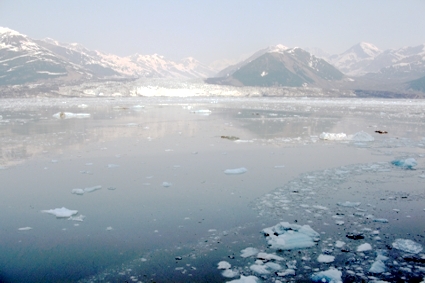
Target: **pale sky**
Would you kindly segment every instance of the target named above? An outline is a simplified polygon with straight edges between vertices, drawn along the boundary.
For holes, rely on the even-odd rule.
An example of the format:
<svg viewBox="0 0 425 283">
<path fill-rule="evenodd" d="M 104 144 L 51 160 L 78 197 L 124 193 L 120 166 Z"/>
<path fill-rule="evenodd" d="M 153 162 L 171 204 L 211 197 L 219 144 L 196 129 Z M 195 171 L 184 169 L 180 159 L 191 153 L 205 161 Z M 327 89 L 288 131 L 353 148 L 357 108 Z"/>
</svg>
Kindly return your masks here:
<svg viewBox="0 0 425 283">
<path fill-rule="evenodd" d="M 160 54 L 171 60 L 178 60 L 185 57 L 191 56 L 206 64 L 223 59 L 238 59 L 271 45 L 280 44 L 290 47 L 318 47 L 331 54 L 341 53 L 357 43 L 363 41 L 375 44 L 379 49 L 399 48 L 405 46 L 413 46 L 425 43 L 425 0 L 243 0 L 67 0 L 0 0 L 0 26 L 11 28 L 37 40 L 48 37 L 67 43 L 78 42 L 90 49 L 94 49 L 122 56 L 134 54 Z"/>
</svg>

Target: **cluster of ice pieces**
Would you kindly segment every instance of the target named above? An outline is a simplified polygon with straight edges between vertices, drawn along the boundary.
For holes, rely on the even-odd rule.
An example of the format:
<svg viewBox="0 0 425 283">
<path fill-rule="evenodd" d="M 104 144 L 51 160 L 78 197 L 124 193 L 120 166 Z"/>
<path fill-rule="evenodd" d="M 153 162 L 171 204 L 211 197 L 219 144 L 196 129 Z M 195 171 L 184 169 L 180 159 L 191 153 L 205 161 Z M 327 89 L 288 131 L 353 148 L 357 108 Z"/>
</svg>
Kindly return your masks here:
<svg viewBox="0 0 425 283">
<path fill-rule="evenodd" d="M 338 141 L 345 141 L 366 142 L 370 142 L 374 141 L 374 138 L 369 134 L 365 132 L 361 131 L 359 132 L 358 132 L 353 135 L 348 135 L 344 133 L 331 133 L 323 132 L 323 133 L 319 135 L 319 138 L 323 140 Z"/>
</svg>

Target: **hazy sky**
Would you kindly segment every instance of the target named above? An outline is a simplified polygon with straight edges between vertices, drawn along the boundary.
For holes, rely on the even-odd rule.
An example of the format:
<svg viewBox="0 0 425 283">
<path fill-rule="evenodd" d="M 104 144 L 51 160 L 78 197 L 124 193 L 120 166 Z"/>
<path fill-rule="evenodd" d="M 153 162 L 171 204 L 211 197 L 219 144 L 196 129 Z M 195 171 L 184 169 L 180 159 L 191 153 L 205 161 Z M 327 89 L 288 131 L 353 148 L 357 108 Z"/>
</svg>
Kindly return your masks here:
<svg viewBox="0 0 425 283">
<path fill-rule="evenodd" d="M 145 54 L 158 53 L 174 61 L 190 55 L 207 64 L 220 59 L 238 59 L 270 45 L 281 44 L 291 47 L 319 47 L 330 53 L 341 53 L 356 43 L 363 41 L 372 43 L 381 49 L 397 48 L 425 43 L 425 0 L 419 0 L 265 0 L 144 0 L 24 0 L 0 0 L 0 26 L 8 27 L 36 39 L 48 37 L 64 42 L 78 42 L 89 48 L 124 56 L 136 53 Z"/>
</svg>

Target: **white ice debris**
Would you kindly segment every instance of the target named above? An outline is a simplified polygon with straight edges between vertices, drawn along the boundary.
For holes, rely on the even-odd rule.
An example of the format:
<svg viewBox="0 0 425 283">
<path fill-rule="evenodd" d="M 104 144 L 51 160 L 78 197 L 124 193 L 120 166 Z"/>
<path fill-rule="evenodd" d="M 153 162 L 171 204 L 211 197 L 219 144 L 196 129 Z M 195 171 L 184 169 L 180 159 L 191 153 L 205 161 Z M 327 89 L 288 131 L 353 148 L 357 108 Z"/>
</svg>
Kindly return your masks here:
<svg viewBox="0 0 425 283">
<path fill-rule="evenodd" d="M 338 202 L 337 205 L 345 207 L 356 207 L 360 205 L 362 203 L 358 202 L 354 202 L 346 201 L 344 202 Z"/>
<path fill-rule="evenodd" d="M 225 261 L 221 261 L 218 263 L 218 267 L 216 268 L 221 269 L 229 269 L 231 268 L 231 264 L 229 262 Z"/>
<path fill-rule="evenodd" d="M 31 230 L 34 228 L 30 227 L 22 227 L 17 229 L 20 231 L 26 231 Z"/>
<path fill-rule="evenodd" d="M 79 188 L 74 188 L 76 189 L 72 189 L 71 192 L 73 194 L 79 195 L 83 195 L 85 192 L 84 190 Z"/>
<path fill-rule="evenodd" d="M 223 172 L 227 175 L 234 175 L 243 174 L 247 172 L 247 169 L 243 167 L 239 168 L 231 169 L 228 169 Z"/>
<path fill-rule="evenodd" d="M 322 254 L 320 254 L 317 259 L 318 262 L 325 263 L 330 263 L 334 261 L 335 260 L 335 256 L 328 255 Z"/>
<path fill-rule="evenodd" d="M 260 275 L 266 274 L 270 274 L 270 272 L 267 267 L 268 266 L 262 265 L 254 264 L 250 266 L 250 269 L 254 272 L 258 274 L 262 274 Z"/>
<path fill-rule="evenodd" d="M 259 253 L 259 250 L 255 248 L 251 247 L 247 247 L 249 248 L 246 248 L 242 250 L 241 251 L 241 257 L 245 258 L 250 257 Z"/>
<path fill-rule="evenodd" d="M 107 167 L 110 168 L 115 168 L 120 167 L 120 165 L 114 164 L 108 164 Z"/>
<path fill-rule="evenodd" d="M 58 218 L 67 218 L 77 214 L 79 212 L 76 210 L 70 210 L 64 207 L 60 208 L 58 208 L 47 210 L 42 210 L 41 212 L 50 214 L 54 215 Z"/>
<path fill-rule="evenodd" d="M 89 187 L 85 188 L 84 191 L 85 192 L 90 193 L 101 189 L 103 187 L 100 185 L 96 185 L 98 186 Z"/>
<path fill-rule="evenodd" d="M 409 158 L 405 159 L 400 159 L 394 160 L 390 163 L 398 167 L 400 167 L 404 169 L 408 169 L 413 170 L 417 165 L 417 161 L 413 158 Z"/>
<path fill-rule="evenodd" d="M 335 247 L 340 248 L 342 248 L 345 244 L 345 242 L 337 240 L 335 244 Z"/>
<path fill-rule="evenodd" d="M 228 281 L 228 283 L 258 283 L 259 281 L 259 279 L 255 276 L 245 276 L 241 275 L 240 279 L 236 279 L 231 281 Z"/>
<path fill-rule="evenodd" d="M 227 269 L 225 270 L 221 273 L 223 277 L 230 278 L 231 278 L 235 277 L 239 275 L 239 272 L 236 270 Z"/>
<path fill-rule="evenodd" d="M 397 249 L 401 250 L 405 252 L 416 254 L 422 251 L 423 249 L 422 245 L 411 240 L 407 239 L 396 239 L 392 244 L 393 247 Z"/>
<path fill-rule="evenodd" d="M 368 243 L 366 243 L 359 245 L 357 248 L 357 252 L 360 252 L 372 250 L 372 246 Z"/>
<path fill-rule="evenodd" d="M 369 270 L 370 273 L 381 274 L 379 273 L 384 273 L 386 270 L 387 269 L 384 262 L 385 261 L 389 258 L 388 257 L 384 255 L 384 251 L 377 251 L 377 256 L 375 260 L 372 264 L 370 269 Z"/>
<path fill-rule="evenodd" d="M 72 216 L 67 219 L 69 220 L 83 222 L 85 217 L 84 215 L 80 215 L 78 216 Z"/>
<path fill-rule="evenodd" d="M 168 187 L 172 186 L 172 184 L 168 182 L 165 182 L 165 180 L 162 184 L 162 186 L 167 188 Z"/>
<path fill-rule="evenodd" d="M 54 113 L 53 117 L 58 119 L 62 119 L 79 118 L 89 118 L 91 115 L 87 113 L 81 113 L 63 112 L 59 112 L 55 114 Z"/>
<path fill-rule="evenodd" d="M 346 134 L 344 133 L 331 133 L 323 132 L 323 133 L 319 135 L 319 138 L 323 140 L 329 140 L 336 141 L 347 140 L 348 138 Z"/>
<path fill-rule="evenodd" d="M 270 254 L 262 252 L 261 252 L 257 254 L 257 258 L 259 259 L 271 261 L 269 260 L 275 260 L 280 261 L 285 259 L 281 257 L 274 254 Z"/>
<path fill-rule="evenodd" d="M 212 112 L 211 110 L 207 109 L 202 109 L 198 110 L 190 111 L 193 113 L 207 116 L 211 114 Z"/>
<path fill-rule="evenodd" d="M 320 234 L 315 231 L 308 225 L 303 225 L 291 224 L 287 222 L 282 222 L 274 226 L 263 229 L 263 233 L 267 236 L 268 243 L 273 249 L 280 250 L 287 250 L 307 248 L 314 246 L 320 239 Z"/>
<path fill-rule="evenodd" d="M 296 275 L 296 271 L 293 269 L 289 268 L 287 269 L 282 272 L 279 272 L 275 274 L 280 277 L 284 277 L 290 275 L 290 276 L 294 276 Z"/>
<path fill-rule="evenodd" d="M 314 282 L 327 283 L 342 283 L 342 277 L 341 279 L 342 273 L 342 272 L 336 269 L 332 268 L 328 269 L 328 270 L 315 273 L 311 276 L 311 280 Z"/>
</svg>

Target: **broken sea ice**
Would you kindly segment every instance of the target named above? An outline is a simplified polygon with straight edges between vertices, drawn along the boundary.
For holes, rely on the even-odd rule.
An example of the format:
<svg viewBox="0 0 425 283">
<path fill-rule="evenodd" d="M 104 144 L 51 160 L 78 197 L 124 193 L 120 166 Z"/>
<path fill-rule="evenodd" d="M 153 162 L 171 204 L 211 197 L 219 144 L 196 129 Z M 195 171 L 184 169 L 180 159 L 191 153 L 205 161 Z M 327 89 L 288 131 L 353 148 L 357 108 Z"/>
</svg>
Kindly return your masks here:
<svg viewBox="0 0 425 283">
<path fill-rule="evenodd" d="M 60 208 L 58 208 L 47 210 L 42 210 L 41 212 L 50 214 L 54 215 L 58 218 L 67 218 L 77 214 L 79 212 L 76 210 L 70 210 L 64 207 Z"/>
<path fill-rule="evenodd" d="M 266 236 L 269 244 L 271 248 L 278 250 L 285 250 L 300 249 L 312 247 L 320 240 L 320 234 L 315 231 L 308 225 L 303 225 L 291 224 L 287 222 L 282 222 L 274 226 L 263 229 L 263 232 Z"/>
<path fill-rule="evenodd" d="M 414 170 L 414 166 L 415 168 L 417 164 L 417 161 L 413 158 L 409 158 L 405 159 L 400 159 L 394 160 L 390 163 L 398 167 L 405 169 Z"/>
<path fill-rule="evenodd" d="M 392 244 L 393 247 L 399 250 L 401 250 L 405 252 L 416 254 L 422 251 L 423 249 L 422 245 L 411 240 L 407 239 L 396 239 Z"/>
</svg>

